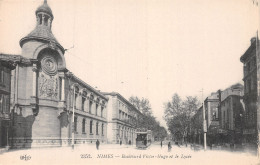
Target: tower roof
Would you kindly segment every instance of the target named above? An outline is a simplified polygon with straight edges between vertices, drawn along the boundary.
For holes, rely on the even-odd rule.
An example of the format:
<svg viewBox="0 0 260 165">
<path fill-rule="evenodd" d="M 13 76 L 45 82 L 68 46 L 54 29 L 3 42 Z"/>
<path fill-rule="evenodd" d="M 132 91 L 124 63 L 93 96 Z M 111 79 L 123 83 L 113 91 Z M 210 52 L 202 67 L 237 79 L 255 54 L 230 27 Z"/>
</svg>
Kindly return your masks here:
<svg viewBox="0 0 260 165">
<path fill-rule="evenodd" d="M 63 54 L 64 53 L 64 49 L 56 39 L 52 33 L 51 28 L 51 24 L 53 19 L 52 10 L 51 9 L 48 5 L 46 0 L 44 0 L 44 3 L 40 6 L 37 9 L 35 13 L 36 13 L 37 21 L 37 25 L 34 30 L 20 40 L 20 44 L 21 48 L 26 41 L 34 40 L 41 41 L 47 43 L 53 43 L 62 50 Z M 46 20 L 42 18 L 45 13 L 46 14 L 52 17 L 48 19 L 50 20 Z M 42 12 L 43 14 L 39 14 L 37 13 Z"/>
<path fill-rule="evenodd" d="M 48 27 L 44 26 L 37 26 L 35 29 L 26 36 L 21 39 L 20 42 L 20 46 L 22 47 L 25 42 L 29 40 L 38 40 L 46 42 L 50 42 L 55 43 L 64 53 L 64 49 L 57 40 L 52 33 L 52 32 Z"/>
<path fill-rule="evenodd" d="M 48 14 L 52 17 L 53 17 L 52 11 L 50 7 L 48 6 L 47 1 L 48 0 L 44 0 L 44 3 L 40 6 L 38 7 L 35 13 L 37 16 L 37 13 L 42 12 L 44 12 Z"/>
</svg>

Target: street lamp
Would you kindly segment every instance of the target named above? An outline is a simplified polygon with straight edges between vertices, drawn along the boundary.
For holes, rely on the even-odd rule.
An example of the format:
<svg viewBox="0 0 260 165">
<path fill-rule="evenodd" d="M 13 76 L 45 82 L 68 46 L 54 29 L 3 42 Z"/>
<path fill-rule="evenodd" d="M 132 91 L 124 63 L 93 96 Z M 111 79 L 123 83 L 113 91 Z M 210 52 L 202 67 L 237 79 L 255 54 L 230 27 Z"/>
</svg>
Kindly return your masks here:
<svg viewBox="0 0 260 165">
<path fill-rule="evenodd" d="M 75 128 L 74 118 L 75 104 L 75 85 L 74 83 L 72 87 L 73 89 L 73 99 L 72 97 L 73 101 L 72 118 L 72 148 L 74 151 L 74 136 L 75 132 L 74 134 L 75 130 L 74 126 Z"/>
</svg>

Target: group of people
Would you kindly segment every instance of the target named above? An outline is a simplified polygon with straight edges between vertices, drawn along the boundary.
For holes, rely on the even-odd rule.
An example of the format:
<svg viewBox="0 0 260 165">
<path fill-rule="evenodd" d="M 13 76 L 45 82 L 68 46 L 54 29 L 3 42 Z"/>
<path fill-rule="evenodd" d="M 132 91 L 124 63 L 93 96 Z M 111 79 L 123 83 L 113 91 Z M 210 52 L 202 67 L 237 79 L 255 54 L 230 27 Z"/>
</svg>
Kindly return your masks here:
<svg viewBox="0 0 260 165">
<path fill-rule="evenodd" d="M 96 145 L 96 149 L 99 150 L 100 142 L 97 138 Z M 130 146 L 132 142 L 131 141 L 130 139 L 128 143 Z M 119 144 L 122 145 L 122 142 L 121 139 Z"/>
<path fill-rule="evenodd" d="M 171 142 L 168 142 L 168 152 L 170 152 L 172 147 Z M 161 149 L 163 145 L 163 141 L 161 141 Z"/>
<path fill-rule="evenodd" d="M 96 149 L 99 150 L 100 141 L 97 139 L 96 144 Z M 172 147 L 171 142 L 168 142 L 168 152 L 170 152 Z M 163 146 L 163 141 L 161 141 L 161 149 Z M 122 143 L 122 141 L 120 141 L 120 146 Z M 129 141 L 130 146 L 131 145 L 131 141 Z"/>
</svg>

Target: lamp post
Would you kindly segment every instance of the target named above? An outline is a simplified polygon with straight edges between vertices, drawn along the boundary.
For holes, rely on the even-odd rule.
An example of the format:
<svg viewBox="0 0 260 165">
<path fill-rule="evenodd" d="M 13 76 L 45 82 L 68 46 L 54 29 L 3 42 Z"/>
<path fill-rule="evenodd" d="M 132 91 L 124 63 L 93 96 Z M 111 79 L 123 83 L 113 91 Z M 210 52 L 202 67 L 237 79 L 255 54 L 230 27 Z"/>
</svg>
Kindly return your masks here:
<svg viewBox="0 0 260 165">
<path fill-rule="evenodd" d="M 241 145 L 243 142 L 243 129 L 244 125 L 243 120 L 243 114 L 240 113 L 239 116 L 240 116 L 240 120 L 241 126 L 240 124 L 241 129 L 241 133 L 242 137 L 241 140 L 242 138 Z"/>
</svg>

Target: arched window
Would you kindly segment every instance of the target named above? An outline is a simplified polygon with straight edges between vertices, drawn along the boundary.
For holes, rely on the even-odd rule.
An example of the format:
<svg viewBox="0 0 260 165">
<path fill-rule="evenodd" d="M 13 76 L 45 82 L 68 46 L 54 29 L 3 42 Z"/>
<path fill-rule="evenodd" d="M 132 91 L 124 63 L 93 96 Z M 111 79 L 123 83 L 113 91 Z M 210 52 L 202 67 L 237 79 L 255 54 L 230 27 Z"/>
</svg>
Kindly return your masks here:
<svg viewBox="0 0 260 165">
<path fill-rule="evenodd" d="M 74 108 L 78 107 L 76 106 L 79 93 L 79 89 L 76 85 L 74 91 Z"/>
<path fill-rule="evenodd" d="M 74 119 L 74 131 L 76 134 L 77 130 L 77 116 L 75 116 Z"/>
<path fill-rule="evenodd" d="M 98 109 L 99 105 L 100 104 L 96 103 L 96 109 L 95 113 L 96 117 L 98 114 Z"/>
<path fill-rule="evenodd" d="M 92 107 L 94 96 L 92 95 L 90 96 L 89 107 L 89 113 L 92 114 Z"/>
<path fill-rule="evenodd" d="M 95 115 L 97 116 L 98 115 L 98 111 L 99 103 L 100 99 L 98 98 L 97 97 L 96 108 Z"/>
<path fill-rule="evenodd" d="M 82 97 L 82 104 L 80 105 L 82 105 L 81 109 L 83 110 L 81 111 L 85 111 L 85 105 L 87 94 L 84 90 L 83 92 Z"/>
<path fill-rule="evenodd" d="M 104 107 L 102 105 L 101 110 L 101 117 L 104 117 L 103 110 L 104 112 Z"/>
<path fill-rule="evenodd" d="M 82 133 L 85 133 L 85 119 L 83 119 L 82 122 Z"/>
<path fill-rule="evenodd" d="M 93 122 L 91 119 L 90 124 L 90 134 L 92 134 L 92 130 Z"/>
<path fill-rule="evenodd" d="M 101 132 L 102 130 L 102 135 L 104 135 L 104 124 L 102 122 Z"/>
<path fill-rule="evenodd" d="M 96 135 L 98 135 L 98 129 L 99 123 L 97 121 L 96 126 Z"/>
</svg>

